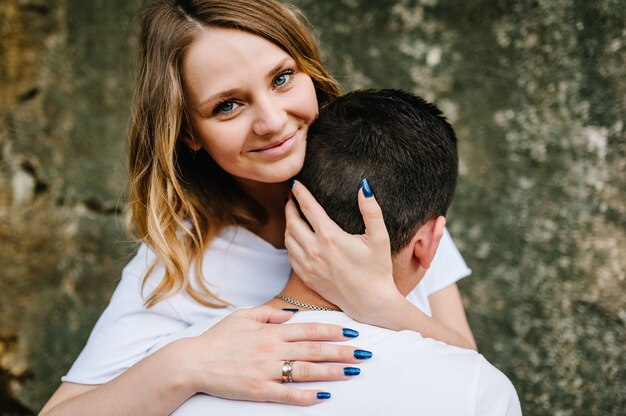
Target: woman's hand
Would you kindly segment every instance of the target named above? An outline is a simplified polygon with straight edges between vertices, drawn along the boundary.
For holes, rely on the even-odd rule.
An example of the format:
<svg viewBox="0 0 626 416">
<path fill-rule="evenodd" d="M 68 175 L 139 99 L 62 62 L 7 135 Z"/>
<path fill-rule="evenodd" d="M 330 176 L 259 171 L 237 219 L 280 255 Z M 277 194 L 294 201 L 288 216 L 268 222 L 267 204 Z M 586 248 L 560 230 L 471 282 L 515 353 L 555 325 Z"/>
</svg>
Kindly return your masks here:
<svg viewBox="0 0 626 416">
<path fill-rule="evenodd" d="M 381 320 L 375 314 L 386 314 L 389 303 L 402 298 L 393 281 L 390 243 L 380 207 L 373 196 L 365 197 L 362 187 L 358 193 L 358 203 L 365 225 L 365 233 L 361 235 L 352 235 L 345 232 L 330 219 L 304 185 L 295 180 L 292 192 L 311 227 L 302 219 L 293 200 L 288 201 L 286 208 L 286 223 L 285 244 L 289 254 L 289 260 L 295 273 L 311 288 L 339 307 L 354 319 L 372 324 L 378 324 Z"/>
<path fill-rule="evenodd" d="M 294 382 L 333 380 L 345 380 L 351 377 L 344 374 L 345 365 L 325 364 L 320 362 L 330 362 L 356 364 L 362 360 L 355 358 L 355 347 L 326 343 L 320 341 L 344 341 L 355 336 L 347 331 L 348 336 L 344 335 L 344 328 L 334 325 L 314 323 L 300 323 L 276 325 L 290 319 L 293 313 L 266 306 L 236 311 L 200 336 L 181 340 L 185 352 L 182 357 L 192 357 L 186 360 L 187 371 L 194 383 L 194 391 L 231 399 L 279 402 L 301 405 L 309 405 L 323 401 L 316 395 L 321 392 L 317 390 L 299 390 L 292 384 L 282 383 L 282 366 L 285 361 L 293 361 L 292 377 Z"/>
<path fill-rule="evenodd" d="M 345 232 L 329 218 L 324 210 L 301 183 L 295 182 L 292 191 L 311 227 L 301 218 L 294 201 L 288 201 L 286 208 L 287 227 L 285 235 L 285 244 L 288 249 L 290 262 L 295 273 L 310 287 L 356 320 L 398 331 L 409 330 L 419 332 L 424 336 L 464 348 L 477 349 L 465 317 L 458 293 L 452 300 L 457 310 L 456 319 L 451 318 L 440 320 L 430 317 L 405 298 L 396 287 L 393 276 L 389 238 L 380 207 L 373 196 L 365 197 L 362 186 L 358 194 L 358 203 L 365 225 L 365 233 L 361 235 L 352 235 Z M 449 311 L 452 304 L 447 294 L 437 295 L 437 305 L 447 305 Z M 435 251 L 439 243 L 441 233 L 437 238 Z"/>
<path fill-rule="evenodd" d="M 312 323 L 275 325 L 287 321 L 293 314 L 266 306 L 236 311 L 199 336 L 181 339 L 165 346 L 140 361 L 119 376 L 102 385 L 63 383 L 40 412 L 40 416 L 65 415 L 168 415 L 195 393 L 201 392 L 224 398 L 288 403 L 298 405 L 309 405 L 321 402 L 324 397 L 317 397 L 318 390 L 298 390 L 296 384 L 282 384 L 282 369 L 284 361 L 293 361 L 292 381 L 345 380 L 351 377 L 344 374 L 344 364 L 319 364 L 320 361 L 353 364 L 362 361 L 355 357 L 356 347 L 329 344 L 321 341 L 344 341 L 358 335 L 335 325 Z"/>
</svg>

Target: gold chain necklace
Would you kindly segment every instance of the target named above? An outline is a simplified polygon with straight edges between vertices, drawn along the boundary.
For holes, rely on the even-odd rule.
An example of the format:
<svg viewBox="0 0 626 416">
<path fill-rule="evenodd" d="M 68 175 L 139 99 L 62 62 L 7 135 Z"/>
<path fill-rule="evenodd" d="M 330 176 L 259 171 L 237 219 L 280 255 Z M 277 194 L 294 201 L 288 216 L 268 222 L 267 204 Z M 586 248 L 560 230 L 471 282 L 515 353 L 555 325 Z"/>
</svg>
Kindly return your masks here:
<svg viewBox="0 0 626 416">
<path fill-rule="evenodd" d="M 341 309 L 334 309 L 321 306 L 303 303 L 291 298 L 281 295 L 276 295 L 275 298 L 296 306 L 301 307 L 315 311 L 334 311 L 341 312 Z"/>
</svg>

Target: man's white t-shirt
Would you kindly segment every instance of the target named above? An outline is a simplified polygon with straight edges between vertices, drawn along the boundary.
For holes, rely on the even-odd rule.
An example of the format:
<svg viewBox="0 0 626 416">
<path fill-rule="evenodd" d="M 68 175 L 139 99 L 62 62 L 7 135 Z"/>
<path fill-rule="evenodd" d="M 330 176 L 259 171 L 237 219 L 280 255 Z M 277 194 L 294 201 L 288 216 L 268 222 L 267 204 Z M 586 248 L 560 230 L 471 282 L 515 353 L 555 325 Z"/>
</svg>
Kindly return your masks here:
<svg viewBox="0 0 626 416">
<path fill-rule="evenodd" d="M 331 393 L 331 398 L 322 403 L 307 407 L 295 407 L 290 405 L 227 400 L 202 394 L 195 395 L 184 403 L 174 412 L 173 416 L 196 416 L 209 414 L 234 416 L 241 415 L 340 415 L 379 416 L 383 415 L 456 416 L 521 416 L 519 400 L 513 386 L 506 376 L 485 360 L 483 356 L 474 351 L 454 347 L 410 331 L 397 332 L 357 322 L 341 312 L 311 312 L 297 312 L 288 323 L 317 322 L 338 325 L 360 331 L 359 337 L 342 343 L 373 351 L 375 356 L 357 365 L 363 372 L 349 381 L 296 383 L 293 387 Z M 153 350 L 177 339 L 202 334 L 220 319 L 212 319 L 195 325 L 161 341 Z"/>
<path fill-rule="evenodd" d="M 165 300 L 148 309 L 144 305 L 144 299 L 157 285 L 164 274 L 163 266 L 157 265 L 150 276 L 142 293 L 141 288 L 143 277 L 155 258 L 155 254 L 145 245 L 141 245 L 136 255 L 124 269 L 121 280 L 113 295 L 109 304 L 95 326 L 84 349 L 62 381 L 84 384 L 102 384 L 114 378 L 143 358 L 161 339 L 205 320 L 228 315 L 236 308 L 263 304 L 281 291 L 285 285 L 291 272 L 286 250 L 278 249 L 245 228 L 233 226 L 226 228 L 212 241 L 203 258 L 202 270 L 204 278 L 213 293 L 235 306 L 221 309 L 207 307 L 196 302 L 185 291 Z M 431 266 L 420 283 L 407 298 L 427 314 L 431 314 L 427 296 L 452 284 L 471 273 L 446 230 Z M 191 283 L 195 281 L 192 268 Z"/>
</svg>

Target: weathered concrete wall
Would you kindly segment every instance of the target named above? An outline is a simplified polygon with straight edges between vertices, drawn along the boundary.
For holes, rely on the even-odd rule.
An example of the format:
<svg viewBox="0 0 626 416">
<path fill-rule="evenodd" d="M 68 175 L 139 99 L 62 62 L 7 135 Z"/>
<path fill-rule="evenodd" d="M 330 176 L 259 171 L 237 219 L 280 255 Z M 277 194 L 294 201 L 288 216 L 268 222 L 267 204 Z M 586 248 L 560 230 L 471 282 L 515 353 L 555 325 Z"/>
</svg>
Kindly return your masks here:
<svg viewBox="0 0 626 416">
<path fill-rule="evenodd" d="M 412 90 L 439 103 L 456 127 L 461 144 L 461 178 L 449 225 L 474 273 L 462 286 L 469 315 L 481 352 L 509 376 L 517 387 L 526 415 L 622 414 L 626 408 L 626 219 L 626 24 L 626 4 L 622 1 L 410 1 L 344 1 L 340 3 L 305 0 L 298 2 L 320 30 L 322 43 L 334 63 L 335 74 L 351 88 L 393 86 Z"/>
<path fill-rule="evenodd" d="M 621 414 L 626 406 L 626 225 L 626 70 L 626 6 L 619 0 L 580 1 L 392 0 L 297 1 L 293 3 L 302 8 L 318 31 L 328 63 L 347 90 L 359 87 L 397 87 L 414 91 L 439 104 L 455 125 L 461 144 L 461 181 L 449 221 L 451 231 L 475 274 L 461 285 L 469 315 L 481 352 L 512 378 L 527 415 Z M 127 24 L 139 1 L 82 2 L 75 0 L 4 0 L 0 5 L 0 149 L 0 276 L 0 406 L 6 414 L 24 414 L 38 408 L 76 355 L 115 284 L 130 247 L 124 243 L 119 212 L 124 208 L 123 140 L 128 111 L 133 38 Z"/>
<path fill-rule="evenodd" d="M 110 295 L 129 250 L 118 213 L 123 207 L 124 180 L 123 146 L 132 80 L 129 62 L 132 40 L 128 30 L 133 5 L 126 1 L 86 2 L 75 0 L 2 0 L 0 6 L 0 261 L 0 414 L 26 414 L 39 408 L 73 360 Z"/>
</svg>

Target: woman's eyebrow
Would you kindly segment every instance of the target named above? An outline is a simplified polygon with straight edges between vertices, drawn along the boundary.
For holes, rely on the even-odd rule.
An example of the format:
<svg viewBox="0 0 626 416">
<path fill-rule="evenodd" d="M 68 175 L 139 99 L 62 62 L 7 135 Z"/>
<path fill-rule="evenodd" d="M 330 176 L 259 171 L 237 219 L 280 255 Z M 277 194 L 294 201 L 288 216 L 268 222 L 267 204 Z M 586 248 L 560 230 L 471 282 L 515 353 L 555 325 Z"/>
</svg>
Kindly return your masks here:
<svg viewBox="0 0 626 416">
<path fill-rule="evenodd" d="M 241 94 L 242 90 L 238 88 L 234 88 L 223 91 L 217 93 L 210 96 L 206 99 L 201 102 L 196 108 L 198 109 L 202 107 L 211 102 L 218 101 L 236 95 Z M 294 62 L 291 57 L 286 57 L 279 61 L 267 74 L 267 78 L 272 78 L 288 63 Z"/>
<path fill-rule="evenodd" d="M 294 60 L 290 57 L 286 57 L 280 61 L 269 71 L 267 76 L 268 78 L 272 78 L 288 63 L 292 62 Z"/>
<path fill-rule="evenodd" d="M 196 108 L 200 108 L 211 102 L 216 101 L 220 101 L 223 99 L 239 94 L 242 90 L 238 88 L 235 88 L 227 90 L 217 93 L 210 96 L 205 100 L 200 103 Z"/>
</svg>

